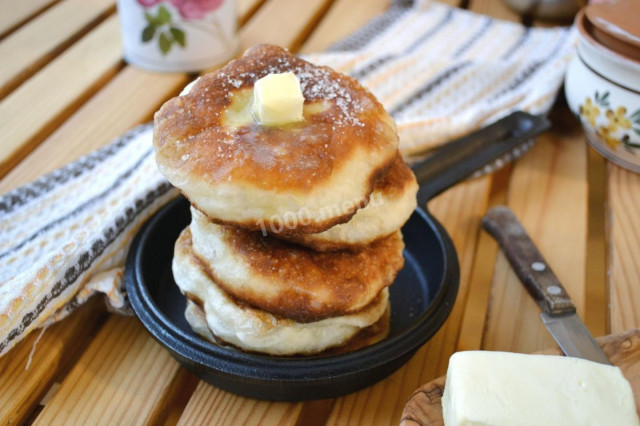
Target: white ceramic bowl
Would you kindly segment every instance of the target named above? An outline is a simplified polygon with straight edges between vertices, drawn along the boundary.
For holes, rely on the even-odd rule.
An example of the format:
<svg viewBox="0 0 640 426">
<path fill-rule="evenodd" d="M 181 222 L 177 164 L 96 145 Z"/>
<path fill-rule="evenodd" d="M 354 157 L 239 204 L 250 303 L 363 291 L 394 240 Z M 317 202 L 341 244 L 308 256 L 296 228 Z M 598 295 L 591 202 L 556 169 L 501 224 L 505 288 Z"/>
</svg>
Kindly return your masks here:
<svg viewBox="0 0 640 426">
<path fill-rule="evenodd" d="M 569 107 L 582 123 L 587 139 L 591 145 L 605 157 L 618 164 L 636 172 L 640 172 L 640 62 L 612 50 L 599 43 L 592 35 L 583 9 L 576 17 L 576 26 L 579 33 L 577 54 L 569 65 L 565 79 L 565 92 Z"/>
</svg>

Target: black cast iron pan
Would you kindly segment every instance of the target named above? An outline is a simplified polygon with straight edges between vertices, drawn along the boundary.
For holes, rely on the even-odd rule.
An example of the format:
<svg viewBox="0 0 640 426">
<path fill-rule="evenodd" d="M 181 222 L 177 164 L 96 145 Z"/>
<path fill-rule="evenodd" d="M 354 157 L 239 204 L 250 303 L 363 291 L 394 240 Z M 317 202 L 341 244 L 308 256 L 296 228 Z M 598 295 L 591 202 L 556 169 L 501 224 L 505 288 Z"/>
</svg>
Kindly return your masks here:
<svg viewBox="0 0 640 426">
<path fill-rule="evenodd" d="M 332 356 L 301 358 L 278 357 L 249 353 L 209 343 L 192 332 L 184 317 L 185 301 L 174 282 L 171 270 L 174 243 L 179 233 L 190 221 L 188 201 L 181 197 L 166 206 L 144 225 L 133 242 L 126 263 L 126 286 L 133 309 L 145 327 L 186 369 L 215 386 L 245 396 L 267 400 L 296 401 L 335 397 L 356 391 L 383 379 L 401 366 L 440 328 L 451 311 L 459 287 L 459 265 L 454 247 L 444 228 L 425 209 L 428 200 L 478 170 L 510 153 L 548 127 L 547 119 L 518 112 L 458 141 L 449 144 L 413 168 L 420 184 L 417 209 L 402 230 L 405 242 L 405 266 L 390 289 L 391 325 L 389 337 L 374 345 L 355 352 Z"/>
</svg>

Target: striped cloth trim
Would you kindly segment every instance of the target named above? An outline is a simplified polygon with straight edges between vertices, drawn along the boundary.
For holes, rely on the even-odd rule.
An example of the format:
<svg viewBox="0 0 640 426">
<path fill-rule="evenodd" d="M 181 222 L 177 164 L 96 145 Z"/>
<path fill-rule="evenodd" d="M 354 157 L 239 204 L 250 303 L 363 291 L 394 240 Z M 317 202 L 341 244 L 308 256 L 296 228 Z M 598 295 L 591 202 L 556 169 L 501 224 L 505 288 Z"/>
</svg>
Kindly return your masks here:
<svg viewBox="0 0 640 426">
<path fill-rule="evenodd" d="M 560 85 L 566 65 L 574 51 L 575 34 L 569 28 L 531 29 L 427 1 L 394 1 L 389 10 L 349 37 L 337 43 L 326 53 L 308 55 L 309 60 L 355 76 L 379 98 L 398 123 L 402 152 L 406 155 L 417 154 L 499 118 L 513 110 L 524 109 L 534 113 L 542 113 L 548 110 Z M 158 172 L 153 154 L 151 124 L 133 129 L 109 145 L 39 179 L 0 197 L 0 355 L 4 354 L 32 330 L 63 318 L 95 293 L 104 293 L 110 305 L 121 313 L 127 310 L 126 298 L 122 290 L 123 266 L 130 242 L 141 224 L 177 193 Z"/>
<path fill-rule="evenodd" d="M 130 241 L 143 222 L 168 201 L 176 196 L 178 192 L 158 173 L 152 148 L 152 130 L 149 124 L 132 130 L 106 147 L 8 194 L 0 198 L 1 219 L 0 226 L 0 354 L 4 354 L 30 331 L 65 316 L 96 292 L 104 292 L 115 309 L 125 308 L 125 299 L 121 290 L 123 265 Z"/>
</svg>

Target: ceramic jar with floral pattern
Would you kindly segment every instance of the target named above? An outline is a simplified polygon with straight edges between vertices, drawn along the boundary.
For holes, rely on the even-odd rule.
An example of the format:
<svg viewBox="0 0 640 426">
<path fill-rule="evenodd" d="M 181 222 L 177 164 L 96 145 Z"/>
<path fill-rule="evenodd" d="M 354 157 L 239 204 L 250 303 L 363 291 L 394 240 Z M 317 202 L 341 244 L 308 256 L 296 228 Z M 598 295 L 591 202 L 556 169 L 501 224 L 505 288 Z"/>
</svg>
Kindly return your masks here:
<svg viewBox="0 0 640 426">
<path fill-rule="evenodd" d="M 623 0 L 616 3 L 591 5 L 582 10 L 576 17 L 576 25 L 579 36 L 577 55 L 569 65 L 565 80 L 565 92 L 570 108 L 582 123 L 587 139 L 594 148 L 611 161 L 640 173 L 640 20 L 640 0 Z"/>
<path fill-rule="evenodd" d="M 132 64 L 152 71 L 186 72 L 197 72 L 227 61 L 235 55 L 238 45 L 236 30 L 236 0 L 118 0 L 118 11 L 120 16 L 125 59 Z"/>
</svg>

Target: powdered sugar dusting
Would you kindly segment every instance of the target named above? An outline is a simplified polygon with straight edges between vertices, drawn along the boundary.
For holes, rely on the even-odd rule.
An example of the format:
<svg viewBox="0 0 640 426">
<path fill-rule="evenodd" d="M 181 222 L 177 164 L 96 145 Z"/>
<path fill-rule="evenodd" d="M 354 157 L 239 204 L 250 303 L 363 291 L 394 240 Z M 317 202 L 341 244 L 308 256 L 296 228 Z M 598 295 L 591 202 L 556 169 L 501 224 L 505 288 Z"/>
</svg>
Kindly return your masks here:
<svg viewBox="0 0 640 426">
<path fill-rule="evenodd" d="M 336 78 L 335 74 L 332 76 L 327 69 L 314 67 L 308 65 L 294 68 L 294 72 L 301 82 L 301 88 L 306 99 L 310 101 L 320 100 L 333 101 L 340 110 L 341 114 L 337 116 L 335 124 L 339 126 L 344 125 L 358 126 L 361 127 L 365 125 L 357 116 L 364 111 L 362 103 L 351 95 L 351 90 L 346 84 L 345 78 L 341 76 Z"/>
<path fill-rule="evenodd" d="M 268 188 L 282 187 L 309 190 L 318 182 L 326 179 L 358 150 L 374 159 L 385 157 L 379 153 L 395 150 L 397 145 L 394 129 L 386 122 L 382 106 L 352 78 L 340 74 L 327 67 L 316 66 L 289 54 L 283 49 L 268 46 L 255 48 L 224 68 L 203 76 L 188 94 L 167 104 L 162 111 L 166 133 L 171 135 L 174 152 L 173 167 L 182 169 L 182 174 L 193 173 L 210 182 L 225 182 L 232 176 L 234 181 L 249 181 L 258 186 Z M 305 121 L 283 126 L 261 126 L 252 119 L 249 112 L 254 84 L 263 76 L 291 72 L 298 78 L 305 101 Z"/>
<path fill-rule="evenodd" d="M 289 71 L 293 72 L 300 81 L 301 88 L 306 102 L 327 101 L 338 107 L 334 118 L 335 128 L 346 126 L 362 127 L 366 125 L 360 120 L 359 116 L 366 108 L 372 106 L 368 99 L 362 100 L 363 96 L 356 94 L 348 77 L 337 74 L 324 67 L 317 67 L 299 59 L 286 56 L 266 57 L 256 58 L 251 71 L 243 69 L 238 69 L 231 73 L 220 70 L 217 75 L 217 81 L 223 89 L 228 89 L 232 94 L 234 89 L 253 85 L 259 79 L 269 74 L 285 73 Z"/>
</svg>

